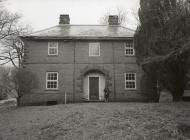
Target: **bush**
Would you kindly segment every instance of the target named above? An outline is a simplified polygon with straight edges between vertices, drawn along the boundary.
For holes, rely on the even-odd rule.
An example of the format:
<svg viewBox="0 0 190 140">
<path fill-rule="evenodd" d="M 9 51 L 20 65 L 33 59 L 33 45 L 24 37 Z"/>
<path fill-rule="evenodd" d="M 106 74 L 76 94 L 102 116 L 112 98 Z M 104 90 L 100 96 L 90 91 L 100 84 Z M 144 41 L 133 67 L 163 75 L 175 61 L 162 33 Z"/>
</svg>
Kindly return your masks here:
<svg viewBox="0 0 190 140">
<path fill-rule="evenodd" d="M 11 83 L 10 69 L 5 68 L 1 68 L 0 79 L 0 100 L 6 99 L 8 95 L 11 91 L 13 88 L 12 84 Z"/>
<path fill-rule="evenodd" d="M 150 75 L 150 74 L 143 73 L 145 74 L 142 76 L 141 83 L 141 90 L 142 94 L 144 94 L 149 102 L 159 102 L 159 101 L 160 93 L 159 95 L 157 87 L 156 84 L 157 86 L 157 81 L 155 77 Z"/>
<path fill-rule="evenodd" d="M 26 94 L 30 93 L 33 89 L 37 88 L 38 84 L 38 82 L 37 78 L 35 74 L 28 70 L 23 69 L 19 69 L 21 70 L 15 71 L 13 78 L 13 83 L 14 81 L 15 88 L 18 94 L 18 98 L 17 99 L 18 105 L 20 104 L 19 100 L 22 96 L 23 97 L 24 94 Z"/>
<path fill-rule="evenodd" d="M 5 89 L 2 89 L 1 85 L 0 88 L 0 100 L 3 100 L 7 98 L 7 93 L 3 90 Z"/>
</svg>

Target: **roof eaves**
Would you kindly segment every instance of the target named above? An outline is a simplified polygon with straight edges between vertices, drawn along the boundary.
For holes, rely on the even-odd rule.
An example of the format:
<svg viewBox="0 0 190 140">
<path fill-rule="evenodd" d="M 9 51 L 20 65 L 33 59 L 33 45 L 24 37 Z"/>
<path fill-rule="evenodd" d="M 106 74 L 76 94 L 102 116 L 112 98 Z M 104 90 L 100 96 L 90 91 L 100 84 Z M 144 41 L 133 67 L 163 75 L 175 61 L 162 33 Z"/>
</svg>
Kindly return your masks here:
<svg viewBox="0 0 190 140">
<path fill-rule="evenodd" d="M 126 27 L 122 26 L 119 26 L 122 28 L 135 32 L 136 30 Z"/>
<path fill-rule="evenodd" d="M 71 40 L 124 40 L 134 38 L 132 37 L 105 37 L 91 36 L 92 37 L 88 36 L 79 36 L 81 37 L 77 36 L 67 36 L 63 37 L 47 36 L 23 36 L 20 38 L 27 39 L 38 39 L 43 40 L 47 39 L 66 40 L 64 39 Z"/>
</svg>

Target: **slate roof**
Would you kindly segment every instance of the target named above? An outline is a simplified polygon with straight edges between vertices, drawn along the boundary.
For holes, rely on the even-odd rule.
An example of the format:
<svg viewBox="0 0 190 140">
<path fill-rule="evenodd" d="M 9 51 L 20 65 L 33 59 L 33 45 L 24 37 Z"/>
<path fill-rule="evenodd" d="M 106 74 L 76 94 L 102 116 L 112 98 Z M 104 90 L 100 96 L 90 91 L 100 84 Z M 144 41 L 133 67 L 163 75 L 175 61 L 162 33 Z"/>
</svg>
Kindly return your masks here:
<svg viewBox="0 0 190 140">
<path fill-rule="evenodd" d="M 64 24 L 66 25 L 61 24 L 50 28 L 49 28 L 39 31 L 33 33 L 25 36 L 22 36 L 22 38 L 34 38 L 38 39 L 54 38 L 52 39 L 61 38 L 66 38 L 70 39 L 74 38 L 83 39 L 87 39 L 92 38 L 90 39 L 99 38 L 110 39 L 110 38 L 114 39 L 115 38 L 130 38 L 134 36 L 135 31 L 131 29 L 124 27 L 116 25 L 76 25 Z"/>
</svg>

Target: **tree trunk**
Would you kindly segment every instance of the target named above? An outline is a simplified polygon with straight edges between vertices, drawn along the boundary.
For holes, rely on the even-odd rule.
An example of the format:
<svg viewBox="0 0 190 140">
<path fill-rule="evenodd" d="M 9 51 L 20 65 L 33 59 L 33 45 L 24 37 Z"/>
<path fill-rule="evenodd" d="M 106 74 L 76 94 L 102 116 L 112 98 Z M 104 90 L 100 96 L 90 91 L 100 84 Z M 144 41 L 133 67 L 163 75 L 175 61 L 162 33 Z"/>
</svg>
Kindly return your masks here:
<svg viewBox="0 0 190 140">
<path fill-rule="evenodd" d="M 17 106 L 20 106 L 20 97 L 17 97 Z"/>
<path fill-rule="evenodd" d="M 20 100 L 22 96 L 21 97 L 20 87 L 18 87 L 17 92 L 18 95 L 17 100 L 17 106 L 21 106 L 21 104 Z"/>
</svg>

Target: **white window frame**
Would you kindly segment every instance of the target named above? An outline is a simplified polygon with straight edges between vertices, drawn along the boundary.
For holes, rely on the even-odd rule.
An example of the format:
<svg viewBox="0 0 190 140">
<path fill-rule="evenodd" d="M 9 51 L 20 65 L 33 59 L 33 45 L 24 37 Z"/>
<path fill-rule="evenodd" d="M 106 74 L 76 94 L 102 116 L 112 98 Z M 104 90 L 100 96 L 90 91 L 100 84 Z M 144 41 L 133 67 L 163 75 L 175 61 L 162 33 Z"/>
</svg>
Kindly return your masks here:
<svg viewBox="0 0 190 140">
<path fill-rule="evenodd" d="M 125 56 L 135 56 L 134 42 L 125 42 L 124 45 L 124 52 Z M 126 50 L 128 49 L 132 49 L 133 50 L 133 54 L 126 54 Z M 129 47 L 126 45 L 129 44 L 133 46 Z"/>
<path fill-rule="evenodd" d="M 58 42 L 48 42 L 48 55 L 51 56 L 57 56 L 58 54 Z M 56 49 L 57 51 L 57 53 L 55 54 L 50 54 L 50 49 Z M 56 43 L 56 46 L 52 46 L 54 47 L 50 46 L 50 43 Z"/>
<path fill-rule="evenodd" d="M 89 45 L 89 56 L 100 56 L 100 43 L 98 42 L 90 42 Z M 91 47 L 94 47 L 90 45 L 92 45 L 93 44 L 98 44 L 98 48 L 99 50 L 98 55 L 95 55 L 91 54 Z"/>
<path fill-rule="evenodd" d="M 134 72 L 126 72 L 128 73 L 124 73 L 125 82 L 124 86 L 125 84 L 125 90 L 136 90 L 137 88 L 137 86 L 136 81 L 137 81 L 136 77 L 136 73 Z M 135 88 L 127 88 L 126 86 L 126 82 L 135 82 Z M 126 80 L 126 75 L 128 74 L 134 74 L 135 78 L 135 80 Z"/>
<path fill-rule="evenodd" d="M 57 90 L 59 86 L 59 73 L 57 72 L 46 72 L 46 89 L 49 90 Z M 48 80 L 48 74 L 53 74 L 51 73 L 56 73 L 57 75 L 57 80 Z M 48 82 L 57 82 L 57 88 L 48 88 Z"/>
</svg>

